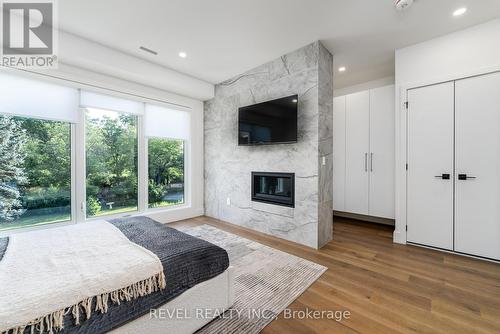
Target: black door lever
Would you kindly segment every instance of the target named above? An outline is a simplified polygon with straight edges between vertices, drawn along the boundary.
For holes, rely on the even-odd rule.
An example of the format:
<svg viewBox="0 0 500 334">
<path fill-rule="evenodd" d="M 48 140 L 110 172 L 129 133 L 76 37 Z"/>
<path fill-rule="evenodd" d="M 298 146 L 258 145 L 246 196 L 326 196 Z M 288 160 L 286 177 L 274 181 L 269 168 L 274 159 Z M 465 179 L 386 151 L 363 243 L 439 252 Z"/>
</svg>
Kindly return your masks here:
<svg viewBox="0 0 500 334">
<path fill-rule="evenodd" d="M 439 178 L 440 178 L 444 180 L 449 180 L 450 178 L 450 174 L 444 174 L 440 175 L 434 177 Z"/>
<path fill-rule="evenodd" d="M 474 176 L 467 176 L 467 174 L 458 174 L 458 180 L 465 180 L 472 179 L 476 179 L 476 177 Z"/>
</svg>

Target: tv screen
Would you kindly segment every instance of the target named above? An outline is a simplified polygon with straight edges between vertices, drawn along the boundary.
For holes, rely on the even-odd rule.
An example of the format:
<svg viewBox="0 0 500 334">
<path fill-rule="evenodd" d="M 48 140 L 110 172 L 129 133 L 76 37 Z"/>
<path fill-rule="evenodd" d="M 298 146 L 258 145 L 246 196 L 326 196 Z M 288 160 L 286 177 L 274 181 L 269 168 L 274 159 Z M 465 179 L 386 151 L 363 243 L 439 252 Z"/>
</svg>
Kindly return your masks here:
<svg viewBox="0 0 500 334">
<path fill-rule="evenodd" d="M 259 145 L 279 143 L 292 143 L 297 142 L 297 115 L 298 95 L 293 95 L 287 97 L 239 108 L 239 137 L 238 141 L 239 145 Z"/>
</svg>

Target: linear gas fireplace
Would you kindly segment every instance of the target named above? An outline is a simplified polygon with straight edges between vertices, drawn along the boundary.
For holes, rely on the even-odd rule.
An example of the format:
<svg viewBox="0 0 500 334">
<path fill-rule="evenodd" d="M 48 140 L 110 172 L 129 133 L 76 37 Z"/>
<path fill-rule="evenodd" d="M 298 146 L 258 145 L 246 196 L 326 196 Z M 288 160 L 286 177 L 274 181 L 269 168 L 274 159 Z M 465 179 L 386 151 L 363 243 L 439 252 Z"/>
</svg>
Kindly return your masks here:
<svg viewBox="0 0 500 334">
<path fill-rule="evenodd" d="M 279 173 L 257 172 L 252 172 L 252 201 L 255 201 L 273 204 L 290 207 L 294 207 L 294 194 L 295 190 L 294 183 L 295 180 L 294 173 Z"/>
</svg>

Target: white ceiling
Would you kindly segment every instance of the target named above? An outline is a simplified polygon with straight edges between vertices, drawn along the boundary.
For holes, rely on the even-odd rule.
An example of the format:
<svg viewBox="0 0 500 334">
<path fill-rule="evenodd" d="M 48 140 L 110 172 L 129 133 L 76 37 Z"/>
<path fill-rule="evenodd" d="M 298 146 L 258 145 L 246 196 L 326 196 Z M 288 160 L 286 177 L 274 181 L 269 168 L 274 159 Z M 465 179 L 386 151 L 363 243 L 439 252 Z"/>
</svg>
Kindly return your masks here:
<svg viewBox="0 0 500 334">
<path fill-rule="evenodd" d="M 335 66 L 346 65 L 347 72 L 336 75 L 335 86 L 339 88 L 387 76 L 394 75 L 394 50 L 470 26 L 500 17 L 500 0 L 415 0 L 413 7 L 404 12 L 397 12 L 393 7 L 394 0 L 150 0 L 134 1 L 112 0 L 58 0 L 60 29 L 64 30 L 161 65 L 213 83 L 217 83 L 278 57 L 318 39 L 335 55 Z M 468 12 L 458 19 L 452 16 L 452 11 L 461 6 L 468 6 Z M 141 45 L 159 52 L 156 57 L 138 49 Z M 177 53 L 182 50 L 188 54 L 187 59 L 181 59 Z"/>
</svg>

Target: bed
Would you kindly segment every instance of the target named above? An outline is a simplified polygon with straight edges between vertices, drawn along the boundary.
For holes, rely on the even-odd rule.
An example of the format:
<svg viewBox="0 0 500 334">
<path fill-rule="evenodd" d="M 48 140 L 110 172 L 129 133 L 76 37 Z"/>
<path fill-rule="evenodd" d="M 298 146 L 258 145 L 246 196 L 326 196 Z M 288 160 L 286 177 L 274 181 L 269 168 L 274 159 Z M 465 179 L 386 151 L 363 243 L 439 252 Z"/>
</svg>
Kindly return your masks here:
<svg viewBox="0 0 500 334">
<path fill-rule="evenodd" d="M 221 311 L 231 306 L 233 301 L 233 271 L 229 264 L 228 254 L 225 250 L 208 242 L 191 236 L 146 217 L 132 217 L 123 219 L 117 219 L 109 221 L 125 235 L 129 240 L 155 254 L 161 262 L 165 279 L 165 288 L 149 295 L 117 304 L 112 302 L 105 313 L 97 312 L 91 317 L 77 325 L 69 312 L 64 315 L 64 329 L 59 333 L 68 334 L 90 333 L 95 334 L 111 332 L 117 334 L 142 332 L 153 333 L 173 332 L 178 333 L 192 333 L 210 321 Z M 0 239 L 0 259 L 8 247 L 8 239 Z M 208 309 L 213 311 L 196 316 L 197 309 Z M 165 310 L 183 310 L 175 316 Z M 96 299 L 92 303 L 92 309 L 96 309 Z M 26 328 L 23 333 L 30 333 L 30 328 Z"/>
</svg>

